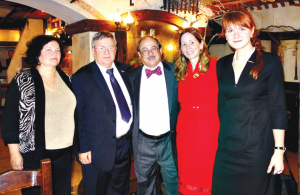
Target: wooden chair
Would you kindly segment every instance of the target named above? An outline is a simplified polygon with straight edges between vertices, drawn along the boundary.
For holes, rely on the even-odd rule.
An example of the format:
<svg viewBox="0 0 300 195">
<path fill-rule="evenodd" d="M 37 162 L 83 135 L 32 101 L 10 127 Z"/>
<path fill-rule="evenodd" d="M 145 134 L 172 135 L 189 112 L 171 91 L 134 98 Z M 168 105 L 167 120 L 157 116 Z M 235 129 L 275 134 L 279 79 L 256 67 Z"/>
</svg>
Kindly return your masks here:
<svg viewBox="0 0 300 195">
<path fill-rule="evenodd" d="M 40 167 L 42 168 L 35 170 L 28 170 L 24 171 L 20 170 L 11 170 L 0 174 L 0 194 L 6 192 L 12 191 L 14 190 L 26 188 L 34 186 L 41 186 L 41 195 L 52 195 L 52 184 L 51 165 L 51 161 L 48 159 L 44 159 L 40 161 Z"/>
</svg>

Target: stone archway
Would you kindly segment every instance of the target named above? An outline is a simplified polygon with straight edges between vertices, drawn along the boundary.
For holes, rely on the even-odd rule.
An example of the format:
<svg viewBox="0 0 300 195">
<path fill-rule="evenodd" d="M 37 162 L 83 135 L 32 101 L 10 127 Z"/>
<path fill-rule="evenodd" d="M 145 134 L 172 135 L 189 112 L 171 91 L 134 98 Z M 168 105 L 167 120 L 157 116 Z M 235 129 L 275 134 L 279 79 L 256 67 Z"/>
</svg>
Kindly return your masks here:
<svg viewBox="0 0 300 195">
<path fill-rule="evenodd" d="M 104 17 L 97 11 L 90 6 L 86 5 L 85 7 L 83 6 L 71 4 L 68 1 L 64 3 L 62 2 L 60 3 L 56 1 L 42 0 L 8 0 L 9 1 L 21 4 L 44 11 L 70 24 L 81 20 L 88 19 L 104 19 Z M 84 9 L 82 8 L 80 7 L 84 7 Z"/>
</svg>

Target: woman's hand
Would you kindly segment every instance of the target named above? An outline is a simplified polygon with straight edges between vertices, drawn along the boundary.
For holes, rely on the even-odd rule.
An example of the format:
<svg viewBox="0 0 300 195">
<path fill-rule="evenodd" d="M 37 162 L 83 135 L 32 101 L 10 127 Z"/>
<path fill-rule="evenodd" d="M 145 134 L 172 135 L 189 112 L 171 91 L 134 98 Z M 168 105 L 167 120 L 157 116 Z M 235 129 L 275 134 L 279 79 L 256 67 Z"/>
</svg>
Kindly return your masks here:
<svg viewBox="0 0 300 195">
<path fill-rule="evenodd" d="M 274 171 L 273 174 L 281 174 L 284 169 L 283 155 L 285 151 L 283 150 L 281 150 L 275 149 L 268 168 L 267 171 L 267 173 L 270 173 L 271 172 L 273 167 L 274 167 Z"/>
<path fill-rule="evenodd" d="M 11 165 L 14 170 L 23 170 L 23 158 L 21 154 L 20 153 L 19 148 L 19 144 L 8 144 L 10 155 L 11 159 L 10 160 Z"/>
</svg>

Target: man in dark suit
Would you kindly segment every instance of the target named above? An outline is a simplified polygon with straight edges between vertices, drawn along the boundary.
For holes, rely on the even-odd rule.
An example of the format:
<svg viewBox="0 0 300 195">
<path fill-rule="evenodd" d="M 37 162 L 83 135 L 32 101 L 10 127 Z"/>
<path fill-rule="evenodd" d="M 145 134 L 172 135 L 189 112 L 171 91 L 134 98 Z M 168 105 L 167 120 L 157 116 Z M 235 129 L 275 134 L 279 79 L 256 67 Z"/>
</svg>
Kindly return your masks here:
<svg viewBox="0 0 300 195">
<path fill-rule="evenodd" d="M 130 136 L 133 117 L 132 116 L 132 92 L 126 65 L 120 62 L 115 61 L 116 49 L 116 42 L 113 35 L 109 32 L 103 31 L 95 34 L 92 40 L 92 52 L 95 60 L 77 71 L 72 77 L 73 88 L 77 101 L 77 108 L 78 126 L 80 147 L 79 154 L 79 160 L 82 165 L 83 177 L 86 195 L 104 194 L 115 195 L 127 195 L 129 189 L 130 167 Z"/>
<path fill-rule="evenodd" d="M 161 170 L 165 186 L 165 195 L 175 195 L 179 193 L 177 189 L 178 183 L 177 178 L 178 176 L 176 167 L 177 165 L 176 141 L 175 134 L 176 125 L 179 108 L 177 88 L 178 84 L 175 78 L 174 65 L 170 63 L 161 62 L 161 45 L 157 39 L 152 37 L 144 37 L 139 42 L 137 47 L 138 53 L 144 65 L 133 70 L 130 74 L 130 78 L 134 94 L 134 122 L 132 142 L 133 146 L 135 161 L 135 171 L 137 176 L 138 186 L 138 195 L 151 195 L 156 194 L 155 187 L 156 173 L 157 163 L 161 166 Z"/>
<path fill-rule="evenodd" d="M 9 58 L 6 59 L 6 66 L 8 66 L 4 68 L 7 69 L 9 66 L 14 53 L 14 51 L 13 50 L 9 50 L 8 53 Z"/>
</svg>

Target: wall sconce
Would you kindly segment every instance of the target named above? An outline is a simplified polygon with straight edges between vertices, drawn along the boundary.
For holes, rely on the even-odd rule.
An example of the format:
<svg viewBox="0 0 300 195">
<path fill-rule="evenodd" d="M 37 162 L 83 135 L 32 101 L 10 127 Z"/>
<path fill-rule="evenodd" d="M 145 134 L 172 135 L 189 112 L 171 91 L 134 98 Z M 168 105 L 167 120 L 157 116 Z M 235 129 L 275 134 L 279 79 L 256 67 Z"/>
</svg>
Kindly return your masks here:
<svg viewBox="0 0 300 195">
<path fill-rule="evenodd" d="M 146 31 L 145 30 L 141 30 L 141 38 L 145 37 L 146 35 Z"/>
<path fill-rule="evenodd" d="M 119 9 L 118 9 L 116 14 L 114 18 L 115 23 L 117 27 L 117 31 L 129 31 L 134 21 L 130 13 L 130 11 L 128 11 L 127 17 L 125 21 L 126 25 L 127 23 L 128 29 L 126 29 L 126 27 L 123 23 L 121 16 L 119 12 Z"/>
<path fill-rule="evenodd" d="M 155 29 L 150 29 L 150 36 L 151 36 L 155 38 Z"/>
</svg>

